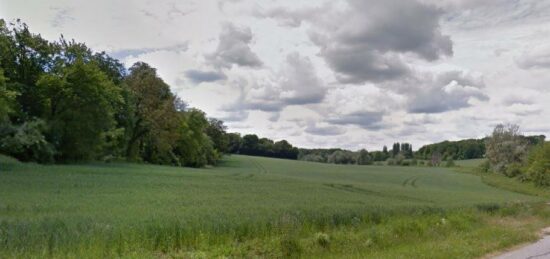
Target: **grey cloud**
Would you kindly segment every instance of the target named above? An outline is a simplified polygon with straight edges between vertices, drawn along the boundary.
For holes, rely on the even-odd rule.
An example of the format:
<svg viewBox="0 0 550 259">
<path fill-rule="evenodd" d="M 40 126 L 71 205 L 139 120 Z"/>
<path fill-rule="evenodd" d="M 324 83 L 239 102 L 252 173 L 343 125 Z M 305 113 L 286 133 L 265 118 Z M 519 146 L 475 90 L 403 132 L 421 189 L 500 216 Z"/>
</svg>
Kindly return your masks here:
<svg viewBox="0 0 550 259">
<path fill-rule="evenodd" d="M 506 97 L 505 97 L 502 102 L 502 104 L 509 106 L 516 104 L 530 105 L 535 103 L 533 99 L 534 98 L 526 97 L 528 96 L 515 95 L 511 95 Z"/>
<path fill-rule="evenodd" d="M 521 57 L 516 58 L 516 64 L 522 69 L 546 69 L 550 68 L 550 46 L 546 46 L 543 48 L 538 48 L 528 51 L 530 52 L 523 53 Z"/>
<path fill-rule="evenodd" d="M 333 117 L 327 120 L 327 122 L 332 124 L 339 125 L 355 125 L 365 129 L 376 130 L 384 128 L 387 126 L 382 123 L 384 112 L 374 111 L 360 111 Z"/>
<path fill-rule="evenodd" d="M 288 55 L 283 69 L 271 80 L 264 80 L 265 82 L 258 80 L 253 81 L 250 89 L 245 91 L 243 86 L 249 83 L 242 83 L 239 97 L 235 103 L 225 109 L 259 110 L 266 112 L 279 112 L 286 107 L 292 105 L 303 105 L 320 103 L 324 98 L 326 94 L 326 89 L 324 85 L 318 77 L 312 63 L 307 57 L 303 57 L 296 53 L 293 53 Z M 275 121 L 279 118 L 271 117 Z"/>
<path fill-rule="evenodd" d="M 347 83 L 379 82 L 398 79 L 412 73 L 403 59 L 403 54 L 413 54 L 425 60 L 431 61 L 436 60 L 443 56 L 449 56 L 453 54 L 451 37 L 441 34 L 439 23 L 442 11 L 434 6 L 415 1 L 385 0 L 348 0 L 349 8 L 341 13 L 326 16 L 335 18 L 326 22 L 322 16 L 310 16 L 297 12 L 286 12 L 276 9 L 271 11 L 272 18 L 289 18 L 292 24 L 298 24 L 298 21 L 309 20 L 312 24 L 313 29 L 309 38 L 320 47 L 320 54 L 335 73 L 340 82 Z"/>
<path fill-rule="evenodd" d="M 313 124 L 312 124 L 307 127 L 306 126 L 305 132 L 313 135 L 326 136 L 334 136 L 343 134 L 346 132 L 345 130 L 335 126 L 327 126 L 325 127 L 321 126 L 317 126 Z"/>
<path fill-rule="evenodd" d="M 72 14 L 72 9 L 68 8 L 62 8 L 52 7 L 51 9 L 56 13 L 51 21 L 51 25 L 56 28 L 63 27 L 66 23 L 74 20 L 75 19 Z"/>
<path fill-rule="evenodd" d="M 318 103 L 322 101 L 326 94 L 326 89 L 321 81 L 318 77 L 314 68 L 309 58 L 300 56 L 298 53 L 292 53 L 287 56 L 287 64 L 282 74 L 282 78 L 280 83 L 282 90 L 280 95 L 283 102 L 288 105 L 300 105 Z"/>
<path fill-rule="evenodd" d="M 122 49 L 114 51 L 109 51 L 108 53 L 115 58 L 120 59 L 122 59 L 130 56 L 134 56 L 134 57 L 148 53 L 160 51 L 187 51 L 188 49 L 188 44 L 186 41 L 185 43 L 177 44 L 164 47 L 155 48 L 151 48 L 129 49 Z"/>
<path fill-rule="evenodd" d="M 186 77 L 188 78 L 194 83 L 198 84 L 204 82 L 213 82 L 227 79 L 227 77 L 223 72 L 219 71 L 205 71 L 190 69 L 192 70 L 187 70 L 185 73 Z"/>
<path fill-rule="evenodd" d="M 254 16 L 261 18 L 272 18 L 276 20 L 280 26 L 297 27 L 301 26 L 302 22 L 306 20 L 310 20 L 314 19 L 318 15 L 326 12 L 333 6 L 329 3 L 320 7 L 304 8 L 292 10 L 286 8 L 280 7 L 275 8 L 267 10 L 260 10 L 258 9 L 254 10 Z"/>
<path fill-rule="evenodd" d="M 435 5 L 440 6 L 448 11 L 448 15 L 446 15 L 446 19 L 458 28 L 463 29 L 494 28 L 498 26 L 516 26 L 521 23 L 538 23 L 542 21 L 548 21 L 547 15 L 550 10 L 550 4 L 548 1 L 532 0 L 524 0 L 520 1 L 516 0 L 447 0 L 443 1 L 439 0 L 423 0 Z"/>
<path fill-rule="evenodd" d="M 229 68 L 234 64 L 245 67 L 261 67 L 263 64 L 259 58 L 251 49 L 249 45 L 251 42 L 253 37 L 250 28 L 239 28 L 230 23 L 223 26 L 222 31 L 219 37 L 219 43 L 215 52 L 206 56 L 215 66 L 220 67 Z"/>
<path fill-rule="evenodd" d="M 233 112 L 221 117 L 222 120 L 226 122 L 241 122 L 247 119 L 249 114 L 247 113 L 249 112 L 240 111 L 242 112 Z"/>
<path fill-rule="evenodd" d="M 408 93 L 407 110 L 412 113 L 440 113 L 453 110 L 456 110 L 470 106 L 470 100 L 475 99 L 482 101 L 486 101 L 490 98 L 480 90 L 484 85 L 482 78 L 477 78 L 459 71 L 452 71 L 441 74 L 435 76 L 431 75 L 416 78 L 406 83 L 411 84 L 417 83 L 416 87 L 410 89 L 411 92 Z"/>
</svg>

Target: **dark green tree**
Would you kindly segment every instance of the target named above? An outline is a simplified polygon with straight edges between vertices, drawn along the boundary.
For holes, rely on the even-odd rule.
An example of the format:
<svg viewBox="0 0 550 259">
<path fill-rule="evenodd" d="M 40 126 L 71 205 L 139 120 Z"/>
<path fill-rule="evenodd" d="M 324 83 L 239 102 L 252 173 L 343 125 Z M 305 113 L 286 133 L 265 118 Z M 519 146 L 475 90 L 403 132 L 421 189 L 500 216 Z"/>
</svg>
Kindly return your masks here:
<svg viewBox="0 0 550 259">
<path fill-rule="evenodd" d="M 114 126 L 114 104 L 122 101 L 119 91 L 115 86 L 95 64 L 86 62 L 78 58 L 74 63 L 63 67 L 55 74 L 43 74 L 37 83 L 38 90 L 44 101 L 44 112 L 50 129 L 49 138 L 58 151 L 57 157 L 63 161 L 75 161 L 91 159 L 100 151 L 102 133 L 106 132 Z"/>
</svg>

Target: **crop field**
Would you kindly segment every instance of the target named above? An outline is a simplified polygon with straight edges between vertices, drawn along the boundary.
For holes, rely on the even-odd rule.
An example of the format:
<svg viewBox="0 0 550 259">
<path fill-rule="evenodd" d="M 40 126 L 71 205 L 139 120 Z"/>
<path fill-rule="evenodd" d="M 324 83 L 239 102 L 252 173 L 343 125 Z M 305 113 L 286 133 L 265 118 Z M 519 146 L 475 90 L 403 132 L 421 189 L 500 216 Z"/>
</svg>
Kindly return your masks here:
<svg viewBox="0 0 550 259">
<path fill-rule="evenodd" d="M 380 222 L 382 216 L 433 211 L 458 210 L 462 208 L 489 207 L 512 202 L 537 202 L 542 198 L 506 191 L 484 184 L 479 176 L 457 173 L 444 168 L 337 165 L 232 155 L 225 159 L 218 167 L 202 169 L 130 164 L 41 165 L 20 163 L 0 157 L 0 257 L 22 256 L 29 257 L 84 257 L 109 257 L 113 256 L 134 257 L 145 254 L 156 257 L 182 250 L 204 250 L 221 243 L 232 243 L 271 235 L 299 225 L 301 229 L 322 230 L 330 226 L 349 225 L 357 221 L 364 223 Z M 229 253 L 222 245 L 215 253 L 221 255 Z M 198 257 L 185 254 L 180 257 Z"/>
</svg>

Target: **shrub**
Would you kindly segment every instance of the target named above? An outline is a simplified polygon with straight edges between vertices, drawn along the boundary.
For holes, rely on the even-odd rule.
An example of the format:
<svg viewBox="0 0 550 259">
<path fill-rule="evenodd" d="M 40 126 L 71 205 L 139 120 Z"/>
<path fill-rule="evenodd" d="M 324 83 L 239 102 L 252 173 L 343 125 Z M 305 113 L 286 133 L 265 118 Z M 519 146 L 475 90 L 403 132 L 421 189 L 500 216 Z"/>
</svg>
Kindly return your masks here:
<svg viewBox="0 0 550 259">
<path fill-rule="evenodd" d="M 396 158 L 394 158 L 397 165 L 401 165 L 405 159 L 405 157 L 401 154 L 399 154 L 394 157 Z"/>
<path fill-rule="evenodd" d="M 298 256 L 302 251 L 302 249 L 298 241 L 295 237 L 288 236 L 284 236 L 280 243 L 282 253 L 285 258 L 292 257 L 298 257 Z"/>
<path fill-rule="evenodd" d="M 538 186 L 550 186 L 550 143 L 546 143 L 538 147 L 533 150 L 530 159 L 527 173 L 532 181 Z"/>
<path fill-rule="evenodd" d="M 507 167 L 514 163 L 522 163 L 527 153 L 528 142 L 521 136 L 518 125 L 504 125 L 500 124 L 495 127 L 491 137 L 487 138 L 486 143 L 486 155 L 491 164 L 491 168 L 496 172 L 506 174 Z"/>
<path fill-rule="evenodd" d="M 315 236 L 315 240 L 318 245 L 324 248 L 328 248 L 330 245 L 330 239 L 328 234 L 324 233 L 317 233 Z"/>
<path fill-rule="evenodd" d="M 480 204 L 476 205 L 476 207 L 479 211 L 489 213 L 493 213 L 497 212 L 501 208 L 499 204 L 495 203 L 488 203 L 486 204 Z"/>
<path fill-rule="evenodd" d="M 417 159 L 412 159 L 410 163 L 411 163 L 412 166 L 417 166 L 418 164 L 418 163 Z"/>
<path fill-rule="evenodd" d="M 453 161 L 452 157 L 449 157 L 447 160 L 447 161 L 445 165 L 447 167 L 453 167 L 455 166 L 454 159 Z"/>
<path fill-rule="evenodd" d="M 404 166 L 410 166 L 411 164 L 411 162 L 409 161 L 405 161 L 401 162 L 401 165 Z"/>
<path fill-rule="evenodd" d="M 386 161 L 388 166 L 389 164 L 390 166 L 392 165 L 396 165 L 396 160 L 392 158 L 388 158 Z"/>
<path fill-rule="evenodd" d="M 479 166 L 479 171 L 485 173 L 489 172 L 490 168 L 490 164 L 489 160 L 484 160 Z"/>
<path fill-rule="evenodd" d="M 505 175 L 509 177 L 515 177 L 521 174 L 522 174 L 522 166 L 518 163 L 513 163 L 508 166 L 504 172 Z"/>
<path fill-rule="evenodd" d="M 7 154 L 25 162 L 27 161 L 31 161 L 43 163 L 48 163 L 53 162 L 54 149 L 50 143 L 46 141 L 44 134 L 46 130 L 46 124 L 41 120 L 36 120 L 28 121 L 19 126 L 9 125 L 2 126 L 0 129 L 0 152 Z"/>
</svg>

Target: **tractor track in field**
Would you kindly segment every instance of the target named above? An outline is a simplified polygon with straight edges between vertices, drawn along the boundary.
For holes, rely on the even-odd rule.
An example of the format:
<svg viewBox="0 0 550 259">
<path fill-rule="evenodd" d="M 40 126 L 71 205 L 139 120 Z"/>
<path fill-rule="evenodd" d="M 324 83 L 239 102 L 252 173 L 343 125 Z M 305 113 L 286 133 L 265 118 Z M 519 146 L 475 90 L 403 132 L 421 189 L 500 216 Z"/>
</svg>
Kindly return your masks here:
<svg viewBox="0 0 550 259">
<path fill-rule="evenodd" d="M 417 185 L 416 184 L 418 180 L 421 177 L 410 177 L 408 178 L 403 181 L 401 185 L 404 187 L 406 187 L 408 185 L 412 186 L 413 188 L 417 188 Z"/>
<path fill-rule="evenodd" d="M 269 173 L 268 172 L 268 171 L 262 164 L 257 161 L 251 159 L 252 164 L 254 164 L 254 166 L 258 169 L 260 173 L 265 174 Z"/>
<path fill-rule="evenodd" d="M 399 199 L 399 200 L 408 201 L 422 202 L 429 203 L 434 203 L 433 201 L 429 200 L 402 195 L 398 195 L 386 194 L 380 192 L 369 190 L 364 188 L 354 187 L 353 185 L 349 184 L 332 184 L 334 183 L 326 184 L 325 182 L 324 186 L 330 187 L 339 190 L 349 192 L 358 193 L 386 198 Z"/>
</svg>

